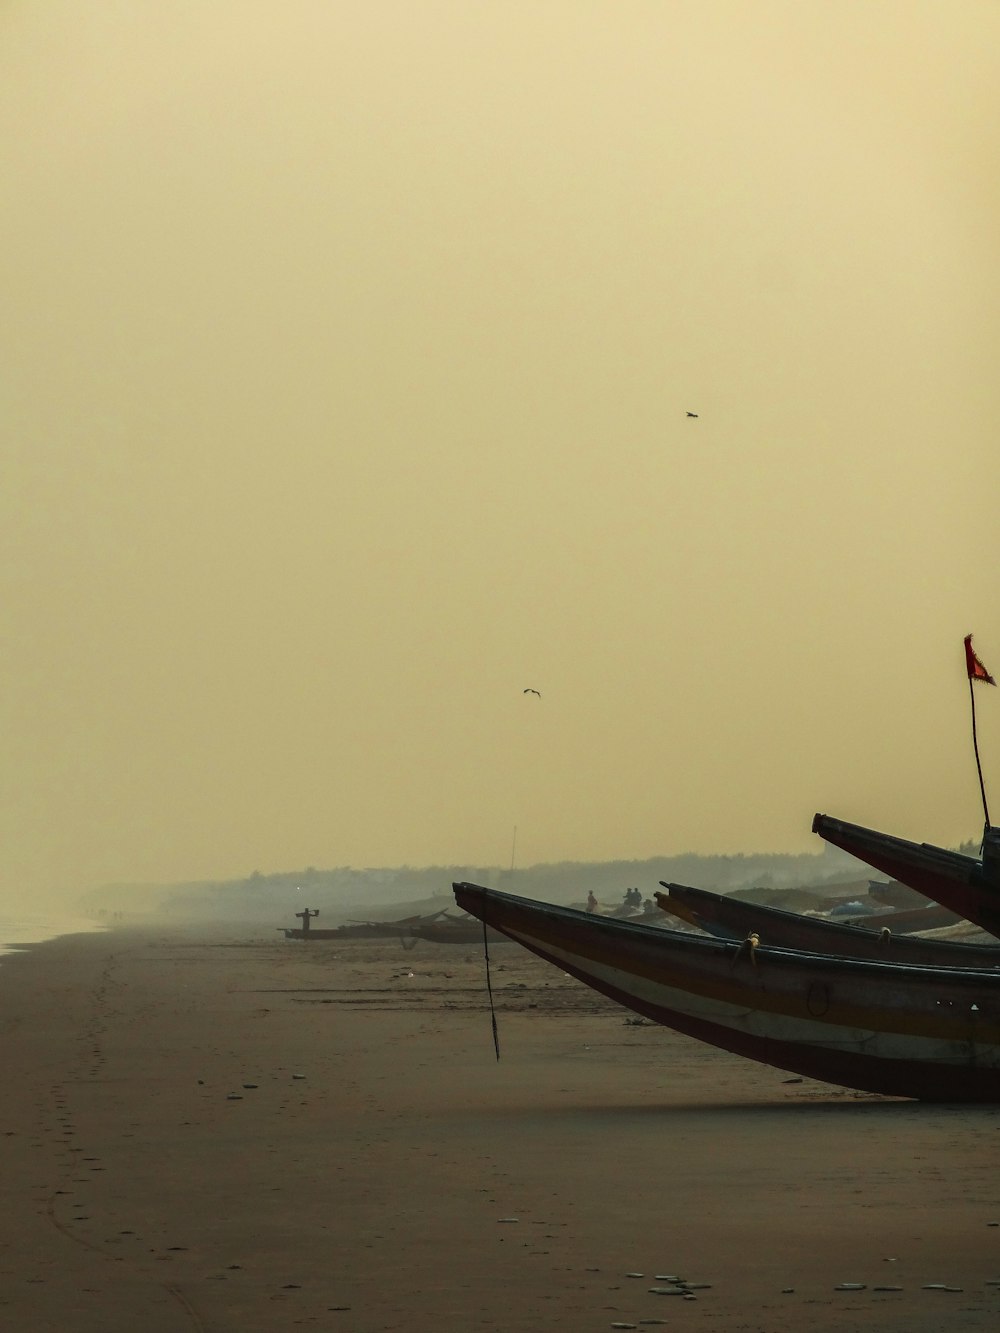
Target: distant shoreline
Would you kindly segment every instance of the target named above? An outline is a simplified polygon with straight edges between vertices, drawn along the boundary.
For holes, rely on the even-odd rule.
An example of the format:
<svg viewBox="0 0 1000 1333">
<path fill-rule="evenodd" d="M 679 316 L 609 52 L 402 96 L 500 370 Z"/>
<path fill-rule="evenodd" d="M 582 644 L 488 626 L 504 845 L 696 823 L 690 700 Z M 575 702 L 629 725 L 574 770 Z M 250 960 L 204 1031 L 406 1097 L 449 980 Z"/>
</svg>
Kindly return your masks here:
<svg viewBox="0 0 1000 1333">
<path fill-rule="evenodd" d="M 90 934 L 104 932 L 109 928 L 106 924 L 74 915 L 53 912 L 39 915 L 10 915 L 0 916 L 0 962 L 8 956 L 64 936 Z"/>
</svg>

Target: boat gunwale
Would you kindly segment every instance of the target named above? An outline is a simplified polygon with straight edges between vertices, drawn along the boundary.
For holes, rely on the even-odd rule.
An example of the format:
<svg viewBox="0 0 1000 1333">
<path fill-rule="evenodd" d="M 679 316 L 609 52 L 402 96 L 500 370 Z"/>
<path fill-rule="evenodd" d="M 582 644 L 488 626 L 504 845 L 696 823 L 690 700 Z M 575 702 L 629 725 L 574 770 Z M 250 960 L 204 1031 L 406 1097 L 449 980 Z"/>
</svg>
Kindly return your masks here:
<svg viewBox="0 0 1000 1333">
<path fill-rule="evenodd" d="M 699 935 L 586 912 L 556 904 L 550 904 L 463 881 L 453 883 L 453 889 L 472 892 L 494 901 L 506 902 L 539 914 L 547 914 L 599 932 L 640 935 L 651 941 L 667 941 L 682 945 L 685 950 L 732 957 L 746 948 L 746 941 L 727 940 L 711 935 Z M 804 967 L 814 967 L 820 961 L 825 969 L 861 976 L 867 972 L 883 981 L 887 972 L 898 974 L 901 981 L 923 979 L 930 973 L 949 985 L 953 983 L 963 990 L 986 982 L 991 988 L 1000 990 L 1000 973 L 991 969 L 951 967 L 886 960 L 860 959 L 759 943 L 754 950 L 756 958 L 763 962 L 773 957 L 778 962 L 796 963 Z M 507 928 L 489 920 L 490 927 L 507 933 Z"/>
<path fill-rule="evenodd" d="M 745 907 L 747 914 L 760 913 L 764 921 L 777 917 L 785 924 L 794 926 L 803 921 L 808 929 L 814 925 L 825 931 L 829 930 L 831 937 L 855 940 L 860 944 L 877 944 L 879 934 L 875 929 L 819 917 L 812 917 L 787 909 L 742 900 L 732 906 L 741 913 Z M 941 944 L 946 946 L 948 951 L 968 950 L 971 955 L 986 952 L 996 954 L 996 966 L 1000 967 L 1000 943 L 993 945 L 963 941 L 915 939 L 911 932 L 893 934 L 893 946 L 911 947 L 915 946 Z M 727 896 L 692 886 L 665 881 L 658 881 L 668 890 L 668 894 L 655 893 L 658 904 L 661 898 L 669 902 L 674 891 L 679 890 L 682 895 L 697 895 L 709 906 L 722 899 L 725 909 L 731 905 Z M 886 928 L 891 930 L 892 912 L 873 915 L 872 921 L 883 921 Z M 703 927 L 691 918 L 699 915 L 697 905 L 690 905 L 691 916 L 680 918 Z M 913 963 L 909 966 L 948 967 L 947 963 Z M 672 914 L 672 909 L 660 903 L 661 910 Z M 885 959 L 886 962 L 901 963 L 900 959 Z M 687 906 L 680 897 L 677 906 Z M 982 970 L 991 970 L 986 964 Z M 771 945 L 776 948 L 789 946 Z"/>
<path fill-rule="evenodd" d="M 927 842 L 920 843 L 849 822 L 818 811 L 813 817 L 812 832 L 839 847 L 838 842 L 823 831 L 842 832 L 859 843 L 869 843 L 872 847 L 889 854 L 912 858 L 915 863 L 929 872 L 942 874 L 958 883 L 969 884 L 970 877 L 982 873 L 982 863 L 976 859 Z M 856 852 L 851 852 L 858 860 L 866 860 Z"/>
</svg>

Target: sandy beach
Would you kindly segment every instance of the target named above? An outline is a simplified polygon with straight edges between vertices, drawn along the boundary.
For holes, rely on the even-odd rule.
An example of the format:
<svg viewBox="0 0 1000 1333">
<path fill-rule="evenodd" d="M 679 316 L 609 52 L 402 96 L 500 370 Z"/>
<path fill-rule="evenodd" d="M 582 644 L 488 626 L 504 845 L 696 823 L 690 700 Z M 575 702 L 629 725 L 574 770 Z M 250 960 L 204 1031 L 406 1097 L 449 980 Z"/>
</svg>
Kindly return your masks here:
<svg viewBox="0 0 1000 1333">
<path fill-rule="evenodd" d="M 54 940 L 4 960 L 0 972 L 3 1066 L 0 1330 L 22 1333 L 244 1333 L 314 1327 L 364 1333 L 380 1330 L 493 1330 L 506 1333 L 658 1326 L 725 1333 L 873 1329 L 902 1333 L 995 1329 L 1000 1318 L 1000 1108 L 931 1106 L 853 1094 L 752 1064 L 641 1022 L 512 944 L 490 949 L 502 1059 L 494 1058 L 481 949 L 395 941 L 293 942 L 255 928 L 200 931 L 142 927 Z"/>
</svg>

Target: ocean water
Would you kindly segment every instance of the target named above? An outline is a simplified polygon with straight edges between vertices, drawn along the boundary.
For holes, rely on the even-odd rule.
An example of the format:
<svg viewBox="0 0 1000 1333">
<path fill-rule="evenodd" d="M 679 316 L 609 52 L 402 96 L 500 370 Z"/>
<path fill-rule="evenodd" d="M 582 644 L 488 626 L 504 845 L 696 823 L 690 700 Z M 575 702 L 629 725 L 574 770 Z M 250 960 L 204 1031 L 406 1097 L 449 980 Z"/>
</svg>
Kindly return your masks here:
<svg viewBox="0 0 1000 1333">
<path fill-rule="evenodd" d="M 0 914 L 0 959 L 24 946 L 69 934 L 91 933 L 105 929 L 102 925 L 89 918 L 75 916 L 71 913 L 52 911 L 47 913 L 29 914 Z"/>
</svg>

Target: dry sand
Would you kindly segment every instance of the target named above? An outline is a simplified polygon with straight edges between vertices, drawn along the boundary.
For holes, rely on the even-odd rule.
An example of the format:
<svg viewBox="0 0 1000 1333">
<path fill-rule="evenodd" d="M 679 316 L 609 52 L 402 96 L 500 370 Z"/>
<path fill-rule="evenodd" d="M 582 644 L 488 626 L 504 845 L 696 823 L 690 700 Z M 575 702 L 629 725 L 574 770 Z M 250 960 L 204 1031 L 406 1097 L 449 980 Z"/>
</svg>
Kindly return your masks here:
<svg viewBox="0 0 1000 1333">
<path fill-rule="evenodd" d="M 727 1332 L 996 1330 L 1000 1316 L 1000 1141 L 998 1108 L 931 1106 L 851 1094 L 743 1061 L 650 1025 L 628 1023 L 626 1013 L 511 944 L 491 949 L 502 1058 L 494 1059 L 480 950 L 421 942 L 407 953 L 396 940 L 306 944 L 248 929 L 211 934 L 146 929 L 62 938 L 0 964 L 0 1027 L 3 1055 L 0 1328 L 5 1333 L 244 1333 L 298 1329 L 597 1333 L 617 1326 Z M 664 1273 L 704 1284 L 688 1298 L 650 1293 Z M 922 1290 L 932 1282 L 962 1290 Z"/>
</svg>

